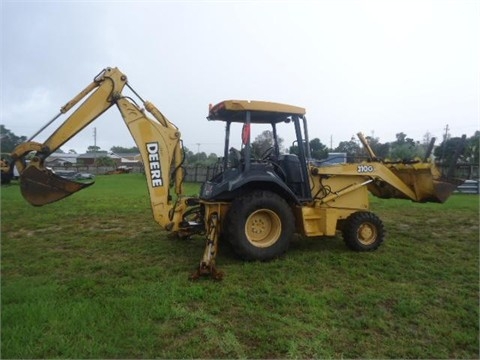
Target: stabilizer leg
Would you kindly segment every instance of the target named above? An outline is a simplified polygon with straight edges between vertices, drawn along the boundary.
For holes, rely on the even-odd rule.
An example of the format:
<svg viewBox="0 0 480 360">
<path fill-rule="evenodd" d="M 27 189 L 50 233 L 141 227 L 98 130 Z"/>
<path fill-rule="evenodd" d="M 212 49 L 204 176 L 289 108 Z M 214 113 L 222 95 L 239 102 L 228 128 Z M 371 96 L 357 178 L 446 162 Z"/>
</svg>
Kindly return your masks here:
<svg viewBox="0 0 480 360">
<path fill-rule="evenodd" d="M 223 276 L 223 272 L 217 270 L 215 265 L 215 261 L 218 249 L 219 226 L 218 213 L 212 213 L 208 220 L 207 225 L 207 234 L 206 245 L 203 256 L 197 271 L 193 273 L 190 277 L 191 280 L 196 280 L 202 277 L 210 277 L 214 280 L 222 280 Z"/>
</svg>

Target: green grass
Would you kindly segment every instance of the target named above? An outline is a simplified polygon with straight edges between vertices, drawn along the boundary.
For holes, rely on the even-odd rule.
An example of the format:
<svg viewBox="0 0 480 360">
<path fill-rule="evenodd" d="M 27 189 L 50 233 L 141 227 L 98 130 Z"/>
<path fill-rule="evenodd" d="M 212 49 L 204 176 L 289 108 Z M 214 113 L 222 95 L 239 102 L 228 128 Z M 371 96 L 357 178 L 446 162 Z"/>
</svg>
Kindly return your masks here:
<svg viewBox="0 0 480 360">
<path fill-rule="evenodd" d="M 340 237 L 332 238 L 295 239 L 290 250 L 283 258 L 267 263 L 245 263 L 237 259 L 228 247 L 221 246 L 217 264 L 226 273 L 223 282 L 187 280 L 200 260 L 204 245 L 203 239 L 181 240 L 171 238 L 153 221 L 144 176 L 130 175 L 99 176 L 95 185 L 64 200 L 44 207 L 32 207 L 21 198 L 18 185 L 3 186 L 1 191 L 1 358 L 478 358 L 479 350 L 479 197 L 471 195 L 455 195 L 444 204 L 416 204 L 408 201 L 372 199 L 372 210 L 384 221 L 387 231 L 387 241 L 374 253 L 357 253 L 347 250 Z M 186 192 L 194 194 L 198 187 L 191 184 Z"/>
</svg>

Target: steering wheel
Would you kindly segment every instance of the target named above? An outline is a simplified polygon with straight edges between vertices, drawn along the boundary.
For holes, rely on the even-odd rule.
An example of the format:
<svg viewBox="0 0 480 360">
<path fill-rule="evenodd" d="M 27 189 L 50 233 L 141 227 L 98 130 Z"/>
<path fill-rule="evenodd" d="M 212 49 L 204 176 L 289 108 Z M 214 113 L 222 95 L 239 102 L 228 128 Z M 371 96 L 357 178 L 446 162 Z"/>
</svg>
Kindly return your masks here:
<svg viewBox="0 0 480 360">
<path fill-rule="evenodd" d="M 263 153 L 260 158 L 262 159 L 260 160 L 267 160 L 272 154 L 275 148 L 276 147 L 272 146 L 268 148 L 267 148 Z"/>
</svg>

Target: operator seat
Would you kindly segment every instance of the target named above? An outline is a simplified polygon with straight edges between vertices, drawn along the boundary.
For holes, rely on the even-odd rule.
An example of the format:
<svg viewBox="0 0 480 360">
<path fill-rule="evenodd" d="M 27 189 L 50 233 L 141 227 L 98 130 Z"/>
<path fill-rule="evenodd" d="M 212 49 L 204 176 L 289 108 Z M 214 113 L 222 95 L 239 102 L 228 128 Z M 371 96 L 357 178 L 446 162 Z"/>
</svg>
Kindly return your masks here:
<svg viewBox="0 0 480 360">
<path fill-rule="evenodd" d="M 302 184 L 304 183 L 303 174 L 302 174 L 300 161 L 297 155 L 293 154 L 283 154 L 279 156 L 278 163 L 281 168 L 284 172 L 286 177 L 285 181 L 288 187 L 297 195 L 301 195 Z"/>
</svg>

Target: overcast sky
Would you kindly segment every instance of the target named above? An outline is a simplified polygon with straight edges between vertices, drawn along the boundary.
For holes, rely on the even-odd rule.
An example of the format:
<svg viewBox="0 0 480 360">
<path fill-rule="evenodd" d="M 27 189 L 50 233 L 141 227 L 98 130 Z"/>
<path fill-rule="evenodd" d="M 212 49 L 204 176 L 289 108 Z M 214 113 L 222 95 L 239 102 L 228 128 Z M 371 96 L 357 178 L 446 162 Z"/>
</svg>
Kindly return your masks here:
<svg viewBox="0 0 480 360">
<path fill-rule="evenodd" d="M 227 99 L 263 100 L 286 103 L 306 108 L 310 138 L 318 137 L 324 144 L 335 146 L 360 131 L 380 138 L 381 142 L 393 141 L 399 131 L 420 142 L 428 131 L 441 140 L 447 123 L 452 136 L 471 135 L 480 128 L 480 1 L 404 1 L 74 1 L 43 1 L 1 0 L 1 123 L 16 134 L 29 137 L 57 114 L 62 106 L 88 84 L 105 67 L 118 67 L 129 77 L 129 82 L 143 98 L 151 101 L 180 129 L 185 145 L 192 150 L 220 154 L 223 150 L 224 123 L 206 121 L 208 105 Z M 117 109 L 114 107 L 61 148 L 65 151 L 73 149 L 82 154 L 94 141 L 94 126 L 97 134 L 96 143 L 103 151 L 115 146 L 131 147 L 135 145 Z M 65 117 L 61 117 L 46 133 L 35 140 L 42 142 Z M 293 134 L 281 134 L 287 145 L 293 140 Z"/>
</svg>

